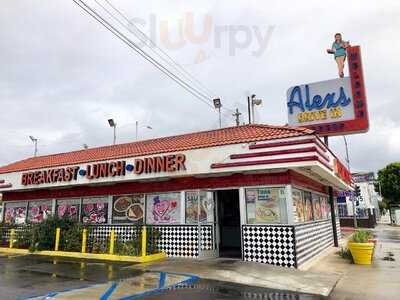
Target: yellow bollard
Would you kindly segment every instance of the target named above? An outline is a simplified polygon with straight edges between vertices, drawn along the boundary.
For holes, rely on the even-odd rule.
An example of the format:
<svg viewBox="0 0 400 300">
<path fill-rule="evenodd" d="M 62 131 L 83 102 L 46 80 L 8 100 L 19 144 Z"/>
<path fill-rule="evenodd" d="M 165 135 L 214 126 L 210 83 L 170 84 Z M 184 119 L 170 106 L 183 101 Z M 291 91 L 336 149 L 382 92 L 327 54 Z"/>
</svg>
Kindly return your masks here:
<svg viewBox="0 0 400 300">
<path fill-rule="evenodd" d="M 56 230 L 56 234 L 55 247 L 55 251 L 58 251 L 59 250 L 60 234 L 60 228 L 57 228 Z"/>
<path fill-rule="evenodd" d="M 112 254 L 110 255 L 114 254 L 114 250 L 115 236 L 115 231 L 113 230 L 111 230 L 110 239 L 110 243 L 109 254 Z"/>
<path fill-rule="evenodd" d="M 146 256 L 147 252 L 147 231 L 146 226 L 143 226 L 142 231 L 142 253 L 141 251 L 142 256 Z"/>
<path fill-rule="evenodd" d="M 9 247 L 9 248 L 13 248 L 15 236 L 15 229 L 11 229 L 10 232 Z"/>
<path fill-rule="evenodd" d="M 87 237 L 87 229 L 83 229 L 82 238 L 82 246 L 81 251 L 82 253 L 86 253 Z"/>
</svg>

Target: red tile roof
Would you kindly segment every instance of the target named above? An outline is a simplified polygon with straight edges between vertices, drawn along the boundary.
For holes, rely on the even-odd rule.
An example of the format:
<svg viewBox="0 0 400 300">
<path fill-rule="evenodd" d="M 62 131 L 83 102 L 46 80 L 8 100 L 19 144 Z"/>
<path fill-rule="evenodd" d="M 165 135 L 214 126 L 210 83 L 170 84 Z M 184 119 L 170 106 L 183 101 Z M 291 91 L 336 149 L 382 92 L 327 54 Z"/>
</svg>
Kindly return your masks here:
<svg viewBox="0 0 400 300">
<path fill-rule="evenodd" d="M 0 167 L 0 174 L 18 171 L 28 170 L 84 163 L 103 160 L 118 159 L 130 157 L 180 151 L 232 144 L 252 142 L 258 141 L 300 136 L 313 134 L 314 131 L 304 128 L 298 128 L 287 126 L 279 126 L 253 124 L 207 131 L 198 132 L 129 143 L 92 148 L 64 153 L 34 157 L 23 160 Z"/>
</svg>

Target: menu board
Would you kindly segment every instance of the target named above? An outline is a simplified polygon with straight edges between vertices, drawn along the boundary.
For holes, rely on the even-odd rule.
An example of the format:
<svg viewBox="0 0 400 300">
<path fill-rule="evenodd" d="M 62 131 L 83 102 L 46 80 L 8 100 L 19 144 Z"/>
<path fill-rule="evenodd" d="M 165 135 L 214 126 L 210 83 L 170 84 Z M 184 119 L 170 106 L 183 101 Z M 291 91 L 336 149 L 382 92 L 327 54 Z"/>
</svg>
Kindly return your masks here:
<svg viewBox="0 0 400 300">
<path fill-rule="evenodd" d="M 321 208 L 322 218 L 325 219 L 329 218 L 330 216 L 330 207 L 328 203 L 327 198 L 325 196 L 321 196 L 320 198 Z"/>
<path fill-rule="evenodd" d="M 314 214 L 314 218 L 315 220 L 319 220 L 322 219 L 322 215 L 321 208 L 320 199 L 319 195 L 313 194 L 312 193 L 313 208 Z"/>
<path fill-rule="evenodd" d="M 305 217 L 305 221 L 312 221 L 313 219 L 313 208 L 311 194 L 310 192 L 304 192 L 304 200 L 305 204 L 304 209 Z"/>
<path fill-rule="evenodd" d="M 46 219 L 51 215 L 51 211 L 52 203 L 51 201 L 40 201 L 36 202 L 29 202 L 28 217 L 28 222 L 33 223 L 37 223 L 41 222 Z"/>
<path fill-rule="evenodd" d="M 264 188 L 260 189 L 250 189 L 246 190 L 246 195 L 247 217 L 248 223 L 272 223 L 279 222 L 281 217 L 280 214 L 280 202 L 285 199 L 284 189 L 280 188 Z"/>
<path fill-rule="evenodd" d="M 26 204 L 24 203 L 8 203 L 7 202 L 5 211 L 4 222 L 7 224 L 15 224 L 17 225 L 24 224 L 26 220 Z"/>
<path fill-rule="evenodd" d="M 58 217 L 61 218 L 66 218 L 78 221 L 79 217 L 80 203 L 80 199 L 71 199 L 57 200 L 56 212 Z"/>
<path fill-rule="evenodd" d="M 148 224 L 173 224 L 180 223 L 180 193 L 164 193 L 162 194 L 153 194 L 147 196 L 147 207 L 146 216 Z"/>
<path fill-rule="evenodd" d="M 112 219 L 112 223 L 143 223 L 144 213 L 144 194 L 133 194 L 135 195 L 114 196 L 113 198 Z"/>
<path fill-rule="evenodd" d="M 96 198 L 90 199 L 83 199 L 82 212 L 82 222 L 85 224 L 103 224 L 107 223 L 108 209 L 108 207 L 107 198 Z"/>
<path fill-rule="evenodd" d="M 186 223 L 197 223 L 199 218 L 199 222 L 212 222 L 214 217 L 213 218 L 213 213 L 214 207 L 213 200 L 211 195 L 208 195 L 211 193 L 204 192 L 190 191 L 186 193 Z M 198 197 L 200 193 L 200 206 L 198 203 Z M 198 212 L 200 207 L 200 214 Z"/>
<path fill-rule="evenodd" d="M 295 223 L 300 223 L 305 221 L 305 212 L 304 203 L 302 195 L 302 191 L 294 189 L 292 193 L 293 199 L 294 220 Z"/>
</svg>

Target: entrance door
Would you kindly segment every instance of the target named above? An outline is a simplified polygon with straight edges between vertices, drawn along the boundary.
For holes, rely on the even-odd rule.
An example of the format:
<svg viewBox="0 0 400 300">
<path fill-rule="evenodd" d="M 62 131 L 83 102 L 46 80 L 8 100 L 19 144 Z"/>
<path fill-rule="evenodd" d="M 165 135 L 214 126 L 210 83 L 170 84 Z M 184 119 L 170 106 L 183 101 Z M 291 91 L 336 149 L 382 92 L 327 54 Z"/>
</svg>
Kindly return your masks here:
<svg viewBox="0 0 400 300">
<path fill-rule="evenodd" d="M 239 194 L 239 190 L 235 189 L 233 190 L 220 190 L 216 191 L 217 197 L 218 211 L 219 237 L 219 257 L 241 258 L 241 238 L 240 217 Z"/>
</svg>

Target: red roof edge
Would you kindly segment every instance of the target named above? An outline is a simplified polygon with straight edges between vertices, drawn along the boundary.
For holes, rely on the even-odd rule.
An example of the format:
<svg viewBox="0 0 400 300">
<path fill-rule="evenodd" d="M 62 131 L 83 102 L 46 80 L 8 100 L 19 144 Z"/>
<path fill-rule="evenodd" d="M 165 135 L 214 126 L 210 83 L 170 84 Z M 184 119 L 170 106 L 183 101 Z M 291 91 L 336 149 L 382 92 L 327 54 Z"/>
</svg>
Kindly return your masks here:
<svg viewBox="0 0 400 300">
<path fill-rule="evenodd" d="M 218 146 L 264 140 L 278 139 L 301 136 L 315 134 L 315 131 L 307 128 L 297 127 L 260 124 L 245 125 L 195 132 L 140 141 L 120 144 L 103 146 L 92 148 L 28 158 L 0 167 L 0 174 L 21 171 L 85 163 L 106 160 L 140 156 L 163 153 L 213 147 Z"/>
</svg>

